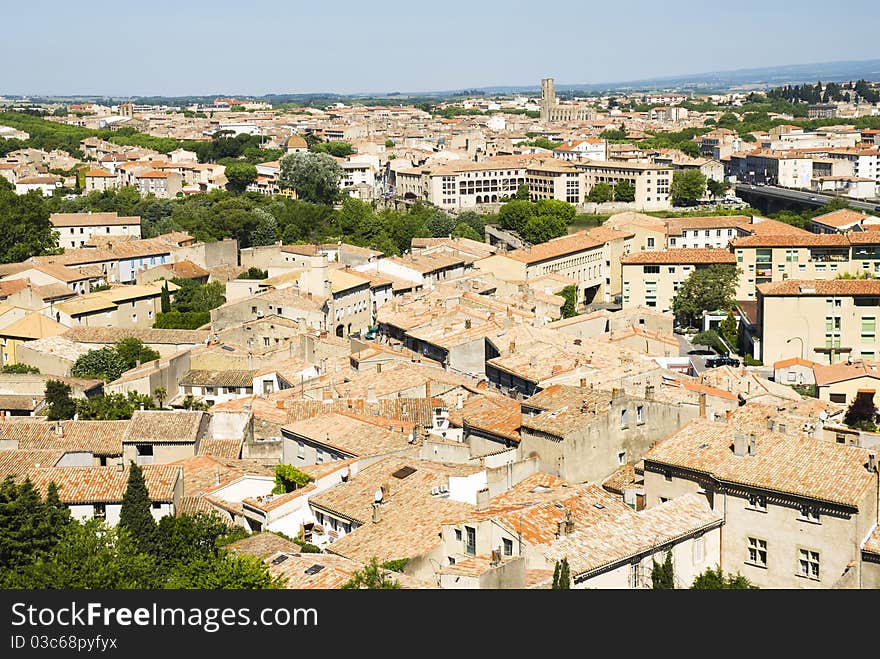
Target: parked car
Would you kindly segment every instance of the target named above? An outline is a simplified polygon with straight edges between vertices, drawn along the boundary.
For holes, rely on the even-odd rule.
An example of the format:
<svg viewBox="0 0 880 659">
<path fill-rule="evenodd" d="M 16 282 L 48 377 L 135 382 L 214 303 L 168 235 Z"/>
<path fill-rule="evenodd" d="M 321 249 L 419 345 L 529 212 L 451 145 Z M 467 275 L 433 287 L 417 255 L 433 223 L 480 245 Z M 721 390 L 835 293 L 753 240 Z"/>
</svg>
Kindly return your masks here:
<svg viewBox="0 0 880 659">
<path fill-rule="evenodd" d="M 709 349 L 695 349 L 688 352 L 689 355 L 715 355 L 714 351 Z"/>
<path fill-rule="evenodd" d="M 706 368 L 711 368 L 723 366 L 727 366 L 740 367 L 740 360 L 738 359 L 727 356 L 718 356 L 716 357 L 710 357 L 705 360 L 705 364 Z"/>
</svg>

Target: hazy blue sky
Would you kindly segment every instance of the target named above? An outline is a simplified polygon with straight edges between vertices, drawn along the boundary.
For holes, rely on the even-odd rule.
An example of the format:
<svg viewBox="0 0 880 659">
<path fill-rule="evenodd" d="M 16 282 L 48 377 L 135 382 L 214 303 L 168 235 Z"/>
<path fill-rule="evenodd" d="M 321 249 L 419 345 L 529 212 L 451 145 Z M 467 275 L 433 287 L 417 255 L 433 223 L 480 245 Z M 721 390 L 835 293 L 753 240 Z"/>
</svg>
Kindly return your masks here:
<svg viewBox="0 0 880 659">
<path fill-rule="evenodd" d="M 336 0 L 159 0 L 133 2 L 129 0 L 27 0 L 3 5 L 0 47 L 0 93 L 147 95 L 296 93 L 329 91 L 341 93 L 438 90 L 497 85 L 537 84 L 541 77 L 554 76 L 558 84 L 606 82 L 720 70 L 880 57 L 880 3 L 876 0 L 800 0 L 797 4 L 772 0 L 716 2 L 665 0 L 590 1 L 446 0 L 441 2 Z"/>
</svg>

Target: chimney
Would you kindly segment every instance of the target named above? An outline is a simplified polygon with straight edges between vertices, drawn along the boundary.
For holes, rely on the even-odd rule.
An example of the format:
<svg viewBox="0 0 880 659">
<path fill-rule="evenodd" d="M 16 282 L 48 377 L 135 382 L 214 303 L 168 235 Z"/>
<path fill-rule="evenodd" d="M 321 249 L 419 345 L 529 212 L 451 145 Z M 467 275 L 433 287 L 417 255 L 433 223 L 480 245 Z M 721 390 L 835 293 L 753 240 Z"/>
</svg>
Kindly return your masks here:
<svg viewBox="0 0 880 659">
<path fill-rule="evenodd" d="M 55 428 L 55 434 L 59 437 L 63 437 L 64 435 L 64 430 L 63 426 L 60 421 L 56 423 Z"/>
<path fill-rule="evenodd" d="M 654 400 L 655 389 L 654 385 L 647 385 L 645 389 L 645 400 Z"/>
<path fill-rule="evenodd" d="M 562 366 L 558 364 L 553 364 L 551 368 L 551 376 L 554 376 L 562 372 Z"/>
<path fill-rule="evenodd" d="M 580 410 L 582 414 L 587 414 L 589 411 L 589 407 L 590 407 L 588 399 L 584 398 L 581 405 L 581 410 Z"/>
<path fill-rule="evenodd" d="M 707 396 L 705 392 L 701 392 L 699 395 L 699 418 L 704 419 L 706 418 L 706 406 Z"/>
<path fill-rule="evenodd" d="M 617 400 L 623 397 L 625 392 L 623 388 L 613 387 L 612 390 L 612 400 Z"/>
<path fill-rule="evenodd" d="M 375 501 L 372 505 L 372 523 L 379 523 L 381 520 L 381 503 Z"/>
<path fill-rule="evenodd" d="M 322 400 L 325 402 L 332 401 L 332 394 L 329 388 L 327 388 L 322 391 Z"/>
<path fill-rule="evenodd" d="M 465 319 L 465 329 L 471 329 L 471 326 L 472 322 L 470 318 L 466 318 L 468 319 Z"/>
<path fill-rule="evenodd" d="M 874 473 L 878 471 L 877 462 L 877 456 L 875 451 L 870 451 L 868 455 L 868 460 L 867 467 L 869 472 Z"/>
<path fill-rule="evenodd" d="M 757 451 L 756 442 L 756 433 L 750 433 L 748 440 L 748 456 L 755 456 Z"/>
<path fill-rule="evenodd" d="M 747 452 L 747 439 L 745 435 L 740 432 L 736 432 L 734 436 L 734 440 L 733 449 L 734 455 L 739 456 L 745 456 Z"/>
<path fill-rule="evenodd" d="M 511 340 L 509 344 L 509 350 L 510 354 L 515 354 L 516 352 L 516 345 L 514 340 Z"/>
<path fill-rule="evenodd" d="M 775 423 L 772 417 L 767 417 L 766 422 L 766 426 L 768 430 L 773 431 L 774 429 Z"/>
<path fill-rule="evenodd" d="M 284 402 L 281 400 L 276 400 L 276 408 L 279 409 L 284 409 Z"/>
<path fill-rule="evenodd" d="M 582 344 L 582 339 L 578 338 L 574 339 L 574 345 L 579 346 L 583 345 Z"/>
<path fill-rule="evenodd" d="M 378 400 L 376 396 L 375 390 L 372 388 L 368 388 L 367 390 L 366 403 L 374 403 Z"/>
<path fill-rule="evenodd" d="M 464 395 L 462 392 L 458 392 L 456 396 L 456 409 L 463 409 L 464 399 Z"/>
<path fill-rule="evenodd" d="M 579 383 L 580 388 L 586 388 L 587 384 L 587 379 L 585 378 L 580 378 Z"/>
<path fill-rule="evenodd" d="M 482 488 L 476 492 L 476 510 L 480 511 L 488 508 L 490 497 L 489 488 Z"/>
</svg>

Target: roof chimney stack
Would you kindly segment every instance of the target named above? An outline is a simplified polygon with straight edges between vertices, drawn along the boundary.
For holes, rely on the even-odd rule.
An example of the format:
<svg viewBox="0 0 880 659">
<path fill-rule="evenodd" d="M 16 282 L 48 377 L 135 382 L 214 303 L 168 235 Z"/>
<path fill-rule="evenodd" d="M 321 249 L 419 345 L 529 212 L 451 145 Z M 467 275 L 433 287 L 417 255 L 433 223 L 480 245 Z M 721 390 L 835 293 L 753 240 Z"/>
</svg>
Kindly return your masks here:
<svg viewBox="0 0 880 659">
<path fill-rule="evenodd" d="M 488 508 L 490 499 L 490 493 L 488 488 L 482 488 L 476 492 L 476 510 L 482 511 Z"/>
<path fill-rule="evenodd" d="M 699 395 L 699 418 L 704 419 L 706 418 L 706 412 L 707 396 L 705 392 L 701 392 Z"/>
<path fill-rule="evenodd" d="M 374 502 L 372 505 L 372 523 L 379 523 L 381 520 L 381 502 Z"/>
<path fill-rule="evenodd" d="M 755 456 L 757 451 L 756 440 L 756 434 L 750 432 L 748 442 L 748 456 Z"/>
<path fill-rule="evenodd" d="M 868 472 L 874 473 L 878 471 L 877 462 L 877 457 L 876 452 L 872 451 L 868 455 Z"/>
<path fill-rule="evenodd" d="M 747 439 L 745 435 L 740 432 L 736 432 L 734 436 L 733 451 L 735 456 L 745 456 L 747 452 Z"/>
</svg>

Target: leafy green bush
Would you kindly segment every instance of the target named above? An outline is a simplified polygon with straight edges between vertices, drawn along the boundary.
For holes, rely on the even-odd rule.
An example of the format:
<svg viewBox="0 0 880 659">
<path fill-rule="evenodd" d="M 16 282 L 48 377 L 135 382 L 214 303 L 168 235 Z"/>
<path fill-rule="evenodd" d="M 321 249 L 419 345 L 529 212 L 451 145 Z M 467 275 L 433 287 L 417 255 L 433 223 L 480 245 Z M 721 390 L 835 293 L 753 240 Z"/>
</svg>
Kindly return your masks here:
<svg viewBox="0 0 880 659">
<path fill-rule="evenodd" d="M 278 464 L 275 468 L 275 485 L 272 491 L 273 494 L 284 494 L 306 486 L 311 480 L 309 476 L 292 465 L 286 464 Z"/>
<path fill-rule="evenodd" d="M 197 329 L 202 326 L 210 323 L 210 312 L 182 312 L 173 310 L 166 313 L 158 313 L 154 324 L 154 328 L 163 329 Z"/>
</svg>

